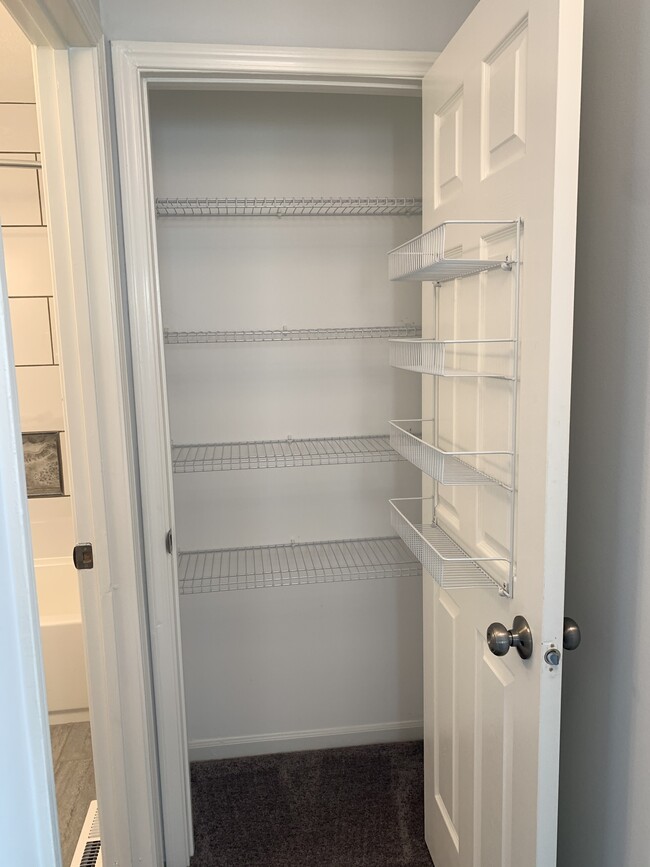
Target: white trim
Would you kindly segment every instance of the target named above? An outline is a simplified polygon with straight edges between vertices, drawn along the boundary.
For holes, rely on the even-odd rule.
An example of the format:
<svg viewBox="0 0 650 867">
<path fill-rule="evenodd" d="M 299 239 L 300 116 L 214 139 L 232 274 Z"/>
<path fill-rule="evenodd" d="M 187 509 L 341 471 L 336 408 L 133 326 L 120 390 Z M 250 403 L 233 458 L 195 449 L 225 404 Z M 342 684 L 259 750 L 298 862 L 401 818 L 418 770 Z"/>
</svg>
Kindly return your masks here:
<svg viewBox="0 0 650 867">
<path fill-rule="evenodd" d="M 175 536 L 173 518 L 170 436 L 166 401 L 163 334 L 158 289 L 155 221 L 149 148 L 149 128 L 146 84 L 141 84 L 138 70 L 125 62 L 118 51 L 114 56 L 116 91 L 116 114 L 119 144 L 129 312 L 141 490 L 144 549 L 148 589 L 151 653 L 156 705 L 165 853 L 169 867 L 186 867 L 193 850 L 189 774 L 181 649 L 179 598 L 175 555 L 170 556 L 164 542 L 169 531 Z"/>
<path fill-rule="evenodd" d="M 106 863 L 162 865 L 162 839 L 147 638 L 143 575 L 137 535 L 138 523 L 133 449 L 128 424 L 130 417 L 121 304 L 106 84 L 102 49 L 77 49 L 71 52 L 40 48 L 35 50 L 35 73 L 45 181 L 47 217 L 57 309 L 67 431 L 69 436 L 76 539 L 93 542 L 95 569 L 84 573 L 80 582 L 98 799 L 102 813 Z"/>
<path fill-rule="evenodd" d="M 51 710 L 48 715 L 49 721 L 49 725 L 57 725 L 82 722 L 88 722 L 90 718 L 89 711 L 86 707 L 86 709 L 58 711 L 52 712 Z"/>
<path fill-rule="evenodd" d="M 115 65 L 127 63 L 145 85 L 159 86 L 171 83 L 186 87 L 194 83 L 224 80 L 229 75 L 235 74 L 291 76 L 351 79 L 358 78 L 361 86 L 381 80 L 388 85 L 392 80 L 397 86 L 409 83 L 420 91 L 422 79 L 439 54 L 434 52 L 417 52 L 232 45 L 220 45 L 115 41 L 112 46 Z"/>
<path fill-rule="evenodd" d="M 156 247 L 156 226 L 150 152 L 148 89 L 154 86 L 200 86 L 232 83 L 227 76 L 243 76 L 252 90 L 256 85 L 255 76 L 273 77 L 280 86 L 295 88 L 295 76 L 327 78 L 327 84 L 337 88 L 353 78 L 356 88 L 378 87 L 402 93 L 405 83 L 420 90 L 422 78 L 437 55 L 425 53 L 234 46 L 216 46 L 117 42 L 112 45 L 124 228 L 126 271 L 134 378 L 134 400 L 138 434 L 140 481 L 146 572 L 152 579 L 148 584 L 150 633 L 157 719 L 165 848 L 169 867 L 185 867 L 191 847 L 191 817 L 176 566 L 175 558 L 166 553 L 165 537 L 174 524 L 171 465 Z"/>
<path fill-rule="evenodd" d="M 208 760 L 277 753 L 404 741 L 419 740 L 423 738 L 423 720 L 406 721 L 308 730 L 262 734 L 249 736 L 202 739 L 190 741 L 189 748 L 190 761 Z"/>
<path fill-rule="evenodd" d="M 58 49 L 64 49 L 71 46 L 82 47 L 94 47 L 104 38 L 97 5 L 91 0 L 3 0 L 5 5 L 33 45 Z"/>
</svg>

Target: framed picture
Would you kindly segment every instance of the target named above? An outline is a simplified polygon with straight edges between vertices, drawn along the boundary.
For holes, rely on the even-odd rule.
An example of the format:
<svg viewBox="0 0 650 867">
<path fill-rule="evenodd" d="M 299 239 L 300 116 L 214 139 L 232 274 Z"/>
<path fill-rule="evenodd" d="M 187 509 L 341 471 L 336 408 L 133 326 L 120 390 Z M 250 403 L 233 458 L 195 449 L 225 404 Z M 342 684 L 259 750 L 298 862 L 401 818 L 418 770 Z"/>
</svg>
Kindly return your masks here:
<svg viewBox="0 0 650 867">
<path fill-rule="evenodd" d="M 65 496 L 64 487 L 61 455 L 60 432 L 40 432 L 36 433 L 22 433 L 27 493 L 29 498 Z"/>
</svg>

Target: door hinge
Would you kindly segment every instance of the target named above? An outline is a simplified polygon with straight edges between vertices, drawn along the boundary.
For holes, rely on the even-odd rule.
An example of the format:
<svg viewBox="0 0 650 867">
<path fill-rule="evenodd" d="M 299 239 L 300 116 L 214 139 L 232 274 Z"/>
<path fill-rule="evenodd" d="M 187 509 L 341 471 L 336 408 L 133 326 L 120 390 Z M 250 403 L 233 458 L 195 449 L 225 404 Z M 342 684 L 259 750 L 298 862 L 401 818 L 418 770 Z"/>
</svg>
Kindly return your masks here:
<svg viewBox="0 0 650 867">
<path fill-rule="evenodd" d="M 72 556 L 74 565 L 77 570 L 81 570 L 92 569 L 94 565 L 93 549 L 91 543 L 82 543 L 74 546 Z"/>
<path fill-rule="evenodd" d="M 170 529 L 166 535 L 166 549 L 168 554 L 173 554 L 173 541 L 172 530 Z"/>
</svg>

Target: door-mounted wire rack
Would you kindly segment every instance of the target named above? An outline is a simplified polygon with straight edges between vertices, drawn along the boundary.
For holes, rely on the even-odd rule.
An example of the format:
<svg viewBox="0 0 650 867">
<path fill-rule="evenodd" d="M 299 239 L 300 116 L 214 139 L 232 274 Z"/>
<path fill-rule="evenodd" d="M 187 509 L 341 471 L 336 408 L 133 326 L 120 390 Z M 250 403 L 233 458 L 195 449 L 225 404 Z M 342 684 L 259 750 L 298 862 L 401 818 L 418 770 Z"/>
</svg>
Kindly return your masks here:
<svg viewBox="0 0 650 867">
<path fill-rule="evenodd" d="M 236 197 L 216 198 L 157 198 L 155 202 L 156 215 L 160 217 L 284 217 L 413 216 L 419 216 L 422 212 L 422 199 L 413 197 L 350 197 L 338 198 L 298 197 Z"/>
<path fill-rule="evenodd" d="M 390 280 L 432 281 L 440 283 L 463 278 L 485 271 L 498 268 L 511 270 L 513 262 L 507 258 L 497 260 L 448 257 L 446 253 L 447 229 L 452 226 L 461 227 L 472 225 L 513 225 L 518 221 L 447 221 L 391 250 L 388 254 Z"/>
<path fill-rule="evenodd" d="M 177 445 L 172 445 L 172 463 L 174 473 L 187 473 L 320 466 L 325 465 L 345 465 L 361 463 L 385 463 L 404 459 L 390 446 L 389 437 L 384 435 L 326 438 L 292 439 L 260 441 Z"/>
<path fill-rule="evenodd" d="M 182 552 L 178 554 L 178 576 L 180 593 L 186 595 L 220 591 L 305 585 L 396 577 L 415 577 L 421 575 L 421 566 L 406 546 L 396 537 L 373 538 L 262 546 L 204 551 Z"/>
<path fill-rule="evenodd" d="M 385 339 L 400 337 L 416 337 L 422 332 L 419 326 L 408 324 L 405 325 L 369 326 L 334 328 L 291 329 L 228 331 L 164 331 L 164 342 L 171 345 L 182 344 L 208 344 L 270 342 L 302 342 L 307 341 Z"/>
<path fill-rule="evenodd" d="M 443 340 L 402 338 L 389 340 L 389 362 L 394 367 L 418 373 L 446 377 L 480 377 L 512 380 L 514 376 L 514 355 L 516 347 L 516 341 L 512 339 L 466 340 Z"/>
<path fill-rule="evenodd" d="M 408 420 L 391 422 L 391 446 L 434 480 L 434 498 L 391 501 L 391 520 L 394 528 L 426 570 L 443 587 L 495 586 L 503 596 L 513 596 L 516 530 L 515 526 L 520 277 L 522 221 L 447 221 L 389 252 L 389 271 L 391 280 L 433 281 L 434 285 L 434 309 L 438 314 L 442 284 L 485 272 L 501 269 L 512 275 L 511 336 L 501 339 L 442 340 L 438 339 L 396 339 L 390 341 L 390 361 L 393 366 L 434 377 L 471 377 L 476 379 L 476 395 L 482 394 L 479 380 L 484 377 L 508 380 L 511 384 L 509 448 L 503 451 L 447 451 L 439 447 L 437 424 L 434 420 Z M 509 520 L 510 534 L 509 556 L 479 556 L 467 551 L 474 543 L 466 544 L 454 530 L 437 520 L 436 511 L 439 484 L 450 485 L 498 485 L 508 493 L 510 510 Z M 489 226 L 490 237 L 495 237 L 505 230 L 514 233 L 515 255 L 502 258 L 464 258 L 450 255 L 447 250 L 461 250 L 462 246 L 448 247 L 447 228 L 454 226 L 462 237 L 468 237 L 467 227 Z M 441 386 L 437 378 L 434 382 L 434 405 L 439 409 Z"/>
<path fill-rule="evenodd" d="M 507 488 L 512 476 L 511 467 L 513 456 L 512 451 L 446 451 L 433 445 L 425 440 L 422 435 L 423 425 L 433 432 L 435 420 L 410 419 L 391 421 L 390 444 L 394 450 L 433 479 L 444 485 L 498 485 Z"/>
<path fill-rule="evenodd" d="M 512 561 L 499 557 L 471 556 L 437 522 L 435 516 L 435 504 L 433 498 L 390 499 L 392 526 L 416 558 L 439 585 L 448 589 L 457 589 L 477 587 L 496 587 L 502 589 L 500 576 L 509 574 Z M 427 507 L 434 516 L 429 520 L 423 520 L 422 513 Z"/>
</svg>

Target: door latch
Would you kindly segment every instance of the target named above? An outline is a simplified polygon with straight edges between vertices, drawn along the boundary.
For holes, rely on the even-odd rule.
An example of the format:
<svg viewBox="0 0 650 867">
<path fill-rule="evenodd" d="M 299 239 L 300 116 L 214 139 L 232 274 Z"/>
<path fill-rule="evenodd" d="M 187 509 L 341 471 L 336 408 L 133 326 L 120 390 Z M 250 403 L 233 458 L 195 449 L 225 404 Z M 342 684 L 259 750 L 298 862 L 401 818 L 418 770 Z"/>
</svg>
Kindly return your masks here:
<svg viewBox="0 0 650 867">
<path fill-rule="evenodd" d="M 167 533 L 165 542 L 166 550 L 168 554 L 173 554 L 173 539 L 172 530 L 170 529 Z"/>
<path fill-rule="evenodd" d="M 92 569 L 94 565 L 93 550 L 91 543 L 82 543 L 74 546 L 72 554 L 73 562 L 76 569 L 79 570 Z"/>
</svg>

